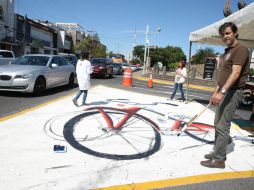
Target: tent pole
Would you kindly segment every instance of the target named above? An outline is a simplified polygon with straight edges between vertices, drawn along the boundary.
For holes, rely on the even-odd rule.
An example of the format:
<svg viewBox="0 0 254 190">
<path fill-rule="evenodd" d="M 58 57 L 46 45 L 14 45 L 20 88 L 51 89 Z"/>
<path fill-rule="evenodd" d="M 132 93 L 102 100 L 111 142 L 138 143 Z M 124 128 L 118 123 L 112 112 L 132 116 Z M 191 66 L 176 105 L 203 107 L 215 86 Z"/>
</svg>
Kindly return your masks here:
<svg viewBox="0 0 254 190">
<path fill-rule="evenodd" d="M 192 41 L 190 41 L 189 48 L 189 59 L 188 57 L 189 61 L 188 59 L 189 63 L 188 61 L 187 75 L 187 79 L 186 94 L 186 102 L 190 101 L 189 100 L 188 96 L 189 82 L 190 69 L 191 59 L 191 53 L 192 45 Z"/>
</svg>

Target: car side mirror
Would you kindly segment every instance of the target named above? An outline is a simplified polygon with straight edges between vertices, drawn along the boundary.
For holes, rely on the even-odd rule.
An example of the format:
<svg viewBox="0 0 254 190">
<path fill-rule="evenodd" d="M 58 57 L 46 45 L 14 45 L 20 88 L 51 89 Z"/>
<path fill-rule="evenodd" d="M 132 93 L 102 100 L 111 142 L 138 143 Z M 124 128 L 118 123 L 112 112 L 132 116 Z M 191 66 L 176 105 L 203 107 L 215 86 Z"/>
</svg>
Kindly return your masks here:
<svg viewBox="0 0 254 190">
<path fill-rule="evenodd" d="M 59 66 L 55 63 L 52 63 L 51 66 L 53 68 L 55 68 Z"/>
</svg>

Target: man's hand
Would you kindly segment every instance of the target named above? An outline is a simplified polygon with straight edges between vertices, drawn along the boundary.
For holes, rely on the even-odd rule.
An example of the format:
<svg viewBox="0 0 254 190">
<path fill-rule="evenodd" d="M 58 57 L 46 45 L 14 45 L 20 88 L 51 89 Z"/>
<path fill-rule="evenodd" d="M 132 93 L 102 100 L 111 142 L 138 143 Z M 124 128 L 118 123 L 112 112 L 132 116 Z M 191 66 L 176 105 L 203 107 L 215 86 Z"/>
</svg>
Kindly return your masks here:
<svg viewBox="0 0 254 190">
<path fill-rule="evenodd" d="M 210 103 L 213 105 L 218 105 L 222 100 L 224 96 L 224 94 L 220 92 L 215 92 L 210 99 Z"/>
</svg>

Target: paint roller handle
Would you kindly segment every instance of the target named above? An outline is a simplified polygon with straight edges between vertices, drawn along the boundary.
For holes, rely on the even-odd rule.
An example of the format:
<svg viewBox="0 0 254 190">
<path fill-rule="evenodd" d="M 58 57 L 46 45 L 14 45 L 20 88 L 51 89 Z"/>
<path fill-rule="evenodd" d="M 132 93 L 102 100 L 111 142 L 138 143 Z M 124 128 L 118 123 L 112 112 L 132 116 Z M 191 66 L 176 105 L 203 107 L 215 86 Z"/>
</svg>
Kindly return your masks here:
<svg viewBox="0 0 254 190">
<path fill-rule="evenodd" d="M 187 123 L 186 124 L 180 131 L 180 133 L 177 135 L 181 135 L 179 134 L 187 129 L 186 128 L 192 124 L 199 116 L 205 112 L 207 108 L 212 104 L 210 102 L 201 112 L 197 114 Z"/>
</svg>

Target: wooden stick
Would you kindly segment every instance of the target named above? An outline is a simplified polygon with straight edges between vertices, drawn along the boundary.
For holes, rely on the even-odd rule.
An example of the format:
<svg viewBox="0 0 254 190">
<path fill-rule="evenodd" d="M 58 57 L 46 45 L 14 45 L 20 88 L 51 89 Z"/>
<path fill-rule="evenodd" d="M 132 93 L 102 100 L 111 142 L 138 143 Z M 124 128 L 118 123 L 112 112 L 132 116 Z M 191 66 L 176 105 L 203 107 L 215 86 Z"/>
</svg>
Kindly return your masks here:
<svg viewBox="0 0 254 190">
<path fill-rule="evenodd" d="M 193 118 L 192 117 L 188 123 L 186 123 L 186 124 L 180 131 L 178 134 L 178 136 L 179 136 L 181 132 L 185 131 L 187 127 L 191 125 L 194 121 L 202 115 L 211 104 L 210 102 L 206 107 L 202 109 L 200 113 L 196 114 Z"/>
</svg>

